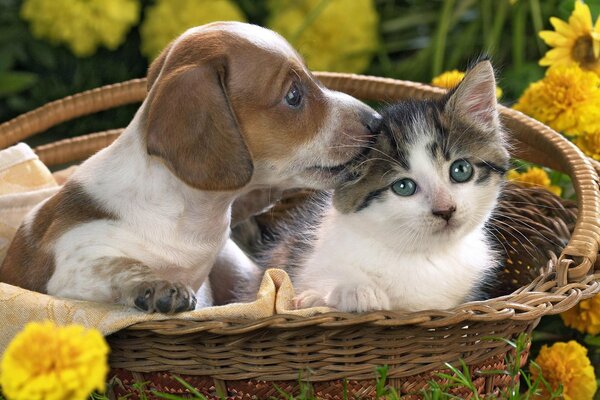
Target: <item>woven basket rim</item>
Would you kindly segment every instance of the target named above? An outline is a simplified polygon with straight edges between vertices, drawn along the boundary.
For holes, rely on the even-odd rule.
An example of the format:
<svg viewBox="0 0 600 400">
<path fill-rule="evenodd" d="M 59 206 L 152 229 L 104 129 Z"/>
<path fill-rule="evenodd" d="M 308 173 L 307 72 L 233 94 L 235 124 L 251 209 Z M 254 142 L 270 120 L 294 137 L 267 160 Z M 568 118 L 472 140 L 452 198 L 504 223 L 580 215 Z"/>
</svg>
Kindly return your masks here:
<svg viewBox="0 0 600 400">
<path fill-rule="evenodd" d="M 415 325 L 430 328 L 438 328 L 459 323 L 483 321 L 520 320 L 534 321 L 545 315 L 566 311 L 582 299 L 589 298 L 600 291 L 600 273 L 593 273 L 600 237 L 600 197 L 596 168 L 600 165 L 589 160 L 572 143 L 551 129 L 519 112 L 499 105 L 503 122 L 521 143 L 536 149 L 540 147 L 542 156 L 569 174 L 573 179 L 578 201 L 578 218 L 571 240 L 560 256 L 550 261 L 546 271 L 528 285 L 509 295 L 478 302 L 465 303 L 451 310 L 432 310 L 416 312 L 380 311 L 362 314 L 333 312 L 307 317 L 281 314 L 258 320 L 229 320 L 189 321 L 174 319 L 157 322 L 141 322 L 127 329 L 146 330 L 165 335 L 174 335 L 203 331 L 227 335 L 238 334 L 265 328 L 288 329 L 310 326 L 329 328 L 358 325 L 398 326 Z M 146 79 L 135 79 L 83 92 L 55 101 L 0 125 L 0 148 L 6 147 L 67 120 L 122 105 L 142 101 L 146 94 Z M 419 83 L 362 75 L 322 72 L 314 74 L 327 86 L 367 100 L 394 100 L 400 98 L 429 98 L 443 96 L 445 90 Z M 83 158 L 110 143 L 122 130 L 117 129 L 60 141 L 35 148 L 41 159 L 51 165 Z M 550 154 L 557 157 L 548 159 Z"/>
</svg>

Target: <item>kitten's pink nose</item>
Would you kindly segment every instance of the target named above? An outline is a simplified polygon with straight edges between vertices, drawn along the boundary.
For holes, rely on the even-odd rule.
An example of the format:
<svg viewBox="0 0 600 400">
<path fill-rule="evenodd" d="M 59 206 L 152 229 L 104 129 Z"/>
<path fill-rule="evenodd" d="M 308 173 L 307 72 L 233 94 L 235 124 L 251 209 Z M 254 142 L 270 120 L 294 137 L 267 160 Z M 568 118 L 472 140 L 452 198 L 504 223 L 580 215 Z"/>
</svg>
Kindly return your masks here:
<svg viewBox="0 0 600 400">
<path fill-rule="evenodd" d="M 446 209 L 432 210 L 433 215 L 442 218 L 447 221 L 449 221 L 456 210 L 456 206 L 452 206 Z"/>
</svg>

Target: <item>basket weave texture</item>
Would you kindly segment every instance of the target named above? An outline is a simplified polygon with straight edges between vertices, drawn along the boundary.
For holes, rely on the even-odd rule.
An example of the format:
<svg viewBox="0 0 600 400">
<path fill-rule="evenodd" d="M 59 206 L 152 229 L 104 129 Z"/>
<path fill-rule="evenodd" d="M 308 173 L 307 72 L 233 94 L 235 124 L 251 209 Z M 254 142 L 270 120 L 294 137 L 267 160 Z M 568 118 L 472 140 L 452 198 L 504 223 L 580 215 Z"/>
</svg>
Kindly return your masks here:
<svg viewBox="0 0 600 400">
<path fill-rule="evenodd" d="M 498 232 L 503 242 L 507 263 L 497 297 L 485 301 L 468 303 L 451 310 L 436 310 L 408 313 L 385 311 L 356 314 L 332 312 L 307 318 L 290 315 L 278 315 L 261 320 L 169 321 L 139 323 L 109 337 L 113 372 L 123 383 L 120 393 L 132 391 L 131 385 L 134 380 L 150 381 L 150 387 L 177 393 L 183 390 L 169 375 L 182 375 L 208 397 L 226 392 L 229 398 L 266 398 L 279 395 L 275 385 L 287 391 L 298 391 L 299 379 L 310 381 L 318 398 L 344 398 L 344 394 L 368 398 L 375 394 L 375 366 L 388 365 L 389 382 L 403 394 L 413 394 L 444 369 L 444 362 L 455 364 L 462 358 L 469 366 L 480 393 L 497 393 L 511 381 L 505 375 L 485 374 L 481 371 L 503 369 L 512 347 L 504 341 L 489 338 L 515 339 L 519 333 L 532 331 L 542 316 L 566 311 L 582 300 L 600 292 L 600 275 L 595 268 L 600 236 L 600 201 L 597 170 L 599 164 L 588 159 L 570 142 L 546 126 L 514 110 L 499 106 L 503 123 L 510 134 L 513 156 L 560 170 L 571 176 L 577 197 L 576 203 L 565 202 L 542 190 L 509 188 L 501 204 L 508 227 Z M 145 80 L 139 79 L 96 89 L 53 102 L 0 125 L 0 147 L 4 148 L 69 119 L 143 100 L 146 94 Z M 421 84 L 376 77 L 331 73 L 317 73 L 324 85 L 365 100 L 387 101 L 432 98 L 443 95 L 443 90 Z M 122 129 L 116 129 L 40 146 L 34 149 L 47 165 L 59 165 L 83 159 L 111 143 Z"/>
</svg>

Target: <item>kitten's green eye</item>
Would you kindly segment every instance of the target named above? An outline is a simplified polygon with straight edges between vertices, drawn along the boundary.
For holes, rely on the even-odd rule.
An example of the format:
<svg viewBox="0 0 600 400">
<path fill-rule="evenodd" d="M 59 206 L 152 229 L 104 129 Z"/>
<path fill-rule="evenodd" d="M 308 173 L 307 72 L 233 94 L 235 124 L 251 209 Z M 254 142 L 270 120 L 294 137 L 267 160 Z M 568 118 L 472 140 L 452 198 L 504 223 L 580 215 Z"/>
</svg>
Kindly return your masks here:
<svg viewBox="0 0 600 400">
<path fill-rule="evenodd" d="M 408 178 L 404 178 L 392 184 L 391 188 L 393 192 L 400 196 L 410 196 L 415 193 L 417 188 L 417 184 L 413 180 Z"/>
<path fill-rule="evenodd" d="M 467 160 L 461 159 L 453 162 L 450 168 L 450 176 L 453 182 L 459 183 L 463 183 L 469 181 L 473 175 L 473 167 Z"/>
</svg>

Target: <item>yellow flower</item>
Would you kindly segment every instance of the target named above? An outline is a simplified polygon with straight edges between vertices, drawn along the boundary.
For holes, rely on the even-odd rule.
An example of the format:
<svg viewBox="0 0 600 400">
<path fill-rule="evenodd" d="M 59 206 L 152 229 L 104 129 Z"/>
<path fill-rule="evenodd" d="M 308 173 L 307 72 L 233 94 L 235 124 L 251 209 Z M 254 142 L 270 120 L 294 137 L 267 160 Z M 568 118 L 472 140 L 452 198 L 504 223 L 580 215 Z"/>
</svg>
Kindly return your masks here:
<svg viewBox="0 0 600 400">
<path fill-rule="evenodd" d="M 590 133 L 584 132 L 573 139 L 573 142 L 588 156 L 600 162 L 600 131 Z"/>
<path fill-rule="evenodd" d="M 206 24 L 212 22 L 229 20 L 245 22 L 245 17 L 236 4 L 228 0 L 159 0 L 154 4 L 146 9 L 146 17 L 140 28 L 140 33 L 142 41 L 141 52 L 151 60 L 157 56 L 168 43 L 189 28 Z"/>
<path fill-rule="evenodd" d="M 138 22 L 140 6 L 138 0 L 24 0 L 21 9 L 21 17 L 29 22 L 33 35 L 38 38 L 43 38 L 55 44 L 66 44 L 76 56 L 91 56 L 99 46 L 104 46 L 112 50 L 118 47 L 124 40 L 129 29 Z"/>
<path fill-rule="evenodd" d="M 549 347 L 544 345 L 535 361 L 540 366 L 543 376 L 553 389 L 557 390 L 561 384 L 563 388 L 563 396 L 565 400 L 592 400 L 597 389 L 597 385 L 593 366 L 587 356 L 587 349 L 574 341 L 569 341 L 568 343 L 558 342 Z M 534 367 L 532 373 L 534 380 L 538 379 L 538 372 Z"/>
<path fill-rule="evenodd" d="M 267 26 L 284 36 L 304 57 L 309 68 L 316 70 L 351 72 L 359 73 L 365 70 L 369 65 L 378 45 L 378 17 L 373 0 L 272 0 L 267 3 L 270 9 L 270 16 L 267 22 Z"/>
<path fill-rule="evenodd" d="M 23 331 L 16 335 L 5 351 L 0 366 L 0 385 L 5 395 L 12 400 L 84 400 L 94 390 L 104 391 L 106 375 L 108 371 L 107 358 L 109 349 L 102 335 L 97 330 L 88 330 L 78 325 L 59 327 L 48 321 L 43 323 L 32 322 L 26 325 Z"/>
<path fill-rule="evenodd" d="M 566 326 L 573 328 L 583 333 L 586 333 L 592 335 L 596 335 L 600 333 L 600 295 L 590 298 L 592 299 L 583 300 L 574 307 L 567 311 L 561 314 L 561 317 Z"/>
<path fill-rule="evenodd" d="M 515 170 L 508 171 L 507 175 L 507 179 L 525 187 L 542 187 L 551 192 L 559 196 L 561 193 L 561 188 L 557 186 L 551 185 L 551 181 L 547 173 L 543 168 L 536 167 L 532 167 L 521 174 Z"/>
<path fill-rule="evenodd" d="M 542 80 L 530 84 L 516 104 L 514 108 L 548 125 L 554 129 L 570 135 L 576 135 L 585 132 L 594 132 L 600 130 L 600 78 L 594 73 L 583 70 L 575 65 L 571 67 L 556 67 L 548 69 L 546 75 Z"/>
<path fill-rule="evenodd" d="M 545 66 L 563 66 L 578 65 L 585 69 L 591 70 L 600 73 L 600 18 L 597 19 L 595 25 L 592 27 L 592 18 L 589 6 L 580 1 L 576 1 L 574 10 L 569 18 L 568 23 L 554 16 L 550 20 L 556 31 L 542 31 L 538 34 L 548 45 L 555 48 L 548 51 L 540 61 L 540 65 Z"/>
<path fill-rule="evenodd" d="M 431 82 L 432 85 L 438 87 L 449 89 L 451 89 L 455 87 L 461 82 L 465 75 L 465 73 L 455 69 L 450 71 L 445 72 L 433 78 Z M 500 98 L 502 96 L 503 92 L 500 87 L 496 87 L 496 98 Z"/>
<path fill-rule="evenodd" d="M 449 89 L 456 87 L 463 79 L 466 73 L 456 70 L 449 71 L 445 72 L 433 78 L 431 82 L 432 85 L 438 87 Z"/>
</svg>

